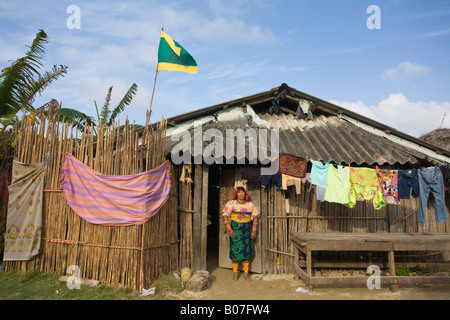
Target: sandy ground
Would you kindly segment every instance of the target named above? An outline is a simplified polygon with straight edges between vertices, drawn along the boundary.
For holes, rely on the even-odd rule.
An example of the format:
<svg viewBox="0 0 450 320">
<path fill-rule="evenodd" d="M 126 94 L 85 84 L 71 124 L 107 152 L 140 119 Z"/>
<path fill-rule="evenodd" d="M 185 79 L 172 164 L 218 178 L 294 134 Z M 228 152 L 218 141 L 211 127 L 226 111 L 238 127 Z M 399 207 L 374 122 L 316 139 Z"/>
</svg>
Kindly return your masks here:
<svg viewBox="0 0 450 320">
<path fill-rule="evenodd" d="M 211 273 L 213 280 L 212 285 L 208 288 L 200 292 L 195 292 L 184 290 L 179 298 L 185 300 L 299 300 L 450 300 L 450 285 L 423 285 L 419 287 L 405 288 L 401 287 L 394 291 L 387 288 L 375 289 L 371 290 L 367 288 L 314 288 L 311 292 L 301 280 L 295 280 L 293 274 L 287 275 L 269 275 L 251 274 L 252 282 L 246 282 L 242 275 L 237 282 L 232 282 L 232 270 L 217 267 L 217 260 L 208 262 L 207 270 Z M 307 290 L 307 292 L 295 292 L 299 288 Z"/>
</svg>

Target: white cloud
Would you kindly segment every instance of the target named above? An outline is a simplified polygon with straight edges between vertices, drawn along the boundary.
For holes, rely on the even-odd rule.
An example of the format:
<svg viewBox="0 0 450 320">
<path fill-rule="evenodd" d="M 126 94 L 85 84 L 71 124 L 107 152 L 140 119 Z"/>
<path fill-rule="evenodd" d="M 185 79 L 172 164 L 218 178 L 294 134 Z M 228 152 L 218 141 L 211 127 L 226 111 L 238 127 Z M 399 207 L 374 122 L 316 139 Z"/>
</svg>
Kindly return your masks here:
<svg viewBox="0 0 450 320">
<path fill-rule="evenodd" d="M 394 128 L 402 132 L 418 137 L 439 127 L 445 113 L 448 113 L 442 126 L 444 128 L 450 128 L 450 102 L 420 101 L 414 102 L 409 101 L 408 98 L 401 93 L 393 93 L 387 98 L 381 101 L 377 105 L 369 106 L 361 101 L 354 102 L 342 101 L 329 101 L 332 103 L 354 112 L 358 113 L 379 122 Z"/>
<path fill-rule="evenodd" d="M 396 67 L 391 67 L 384 71 L 382 77 L 384 80 L 397 81 L 402 81 L 414 78 L 423 76 L 427 76 L 431 73 L 432 69 L 428 66 L 424 65 L 421 65 L 417 63 L 412 63 L 408 61 L 399 63 Z"/>
<path fill-rule="evenodd" d="M 421 36 L 423 38 L 428 38 L 435 37 L 446 36 L 450 35 L 450 28 L 446 28 L 448 29 L 443 29 L 438 31 L 432 32 L 427 33 Z"/>
<path fill-rule="evenodd" d="M 209 8 L 215 15 L 220 16 L 241 16 L 250 12 L 254 13 L 259 10 L 269 10 L 273 9 L 270 1 L 264 0 L 230 0 L 226 1 L 218 0 L 206 0 L 207 4 Z"/>
</svg>

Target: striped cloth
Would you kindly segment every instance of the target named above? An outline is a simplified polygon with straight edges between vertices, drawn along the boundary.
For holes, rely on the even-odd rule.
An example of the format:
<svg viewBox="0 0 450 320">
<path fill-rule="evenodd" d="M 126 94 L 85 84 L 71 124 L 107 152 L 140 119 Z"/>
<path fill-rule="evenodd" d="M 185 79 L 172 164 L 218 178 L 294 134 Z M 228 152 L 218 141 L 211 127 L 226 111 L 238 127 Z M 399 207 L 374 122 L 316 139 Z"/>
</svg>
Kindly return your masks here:
<svg viewBox="0 0 450 320">
<path fill-rule="evenodd" d="M 68 153 L 63 166 L 61 186 L 67 202 L 76 214 L 90 223 L 109 226 L 120 226 L 139 225 L 144 223 L 154 216 L 165 203 L 168 198 L 171 185 L 169 174 L 170 165 L 168 161 L 153 169 L 139 174 L 117 176 L 101 174 L 88 167 Z"/>
</svg>

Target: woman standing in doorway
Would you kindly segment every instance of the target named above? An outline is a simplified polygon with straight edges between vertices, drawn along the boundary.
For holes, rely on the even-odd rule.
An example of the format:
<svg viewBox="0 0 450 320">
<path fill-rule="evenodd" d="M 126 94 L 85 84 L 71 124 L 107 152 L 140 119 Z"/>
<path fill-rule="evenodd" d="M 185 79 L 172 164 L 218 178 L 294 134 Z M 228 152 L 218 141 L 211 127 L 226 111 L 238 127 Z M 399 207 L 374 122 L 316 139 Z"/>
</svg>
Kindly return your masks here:
<svg viewBox="0 0 450 320">
<path fill-rule="evenodd" d="M 251 281 L 249 274 L 249 260 L 254 254 L 253 240 L 256 240 L 256 235 L 259 213 L 250 198 L 247 191 L 243 186 L 240 186 L 235 189 L 233 199 L 226 203 L 223 213 L 225 225 L 230 237 L 230 254 L 229 256 L 232 261 L 233 273 L 233 281 L 238 281 L 238 270 L 239 262 L 242 262 L 244 273 L 244 277 L 246 281 Z"/>
</svg>

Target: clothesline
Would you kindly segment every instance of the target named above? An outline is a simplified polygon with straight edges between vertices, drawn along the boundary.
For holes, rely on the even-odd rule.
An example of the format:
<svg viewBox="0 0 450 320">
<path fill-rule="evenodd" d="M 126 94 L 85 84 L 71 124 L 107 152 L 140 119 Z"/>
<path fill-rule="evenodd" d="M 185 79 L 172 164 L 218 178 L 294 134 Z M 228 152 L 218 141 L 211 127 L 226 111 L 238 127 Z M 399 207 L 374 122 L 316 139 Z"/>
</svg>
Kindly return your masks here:
<svg viewBox="0 0 450 320">
<path fill-rule="evenodd" d="M 329 162 L 316 161 L 308 155 L 304 158 L 282 153 L 280 149 L 279 170 L 275 175 L 261 177 L 261 186 L 265 187 L 268 182 L 272 181 L 283 190 L 287 190 L 287 186 L 294 185 L 298 194 L 300 190 L 300 185 L 304 179 L 309 179 L 311 186 L 315 185 L 317 200 L 343 204 L 350 208 L 356 207 L 356 200 L 373 200 L 374 210 L 379 210 L 387 204 L 399 205 L 400 199 L 408 199 L 412 196 L 419 199 L 418 221 L 425 224 L 425 217 L 429 193 L 432 192 L 435 200 L 435 222 L 448 222 L 448 217 L 445 204 L 445 191 L 449 189 L 450 181 L 450 171 L 447 166 L 424 167 L 417 169 L 403 169 L 393 170 L 375 165 L 375 168 L 366 167 L 344 166 L 340 162 L 337 168 Z M 308 172 L 308 162 L 312 164 L 310 172 Z"/>
</svg>

